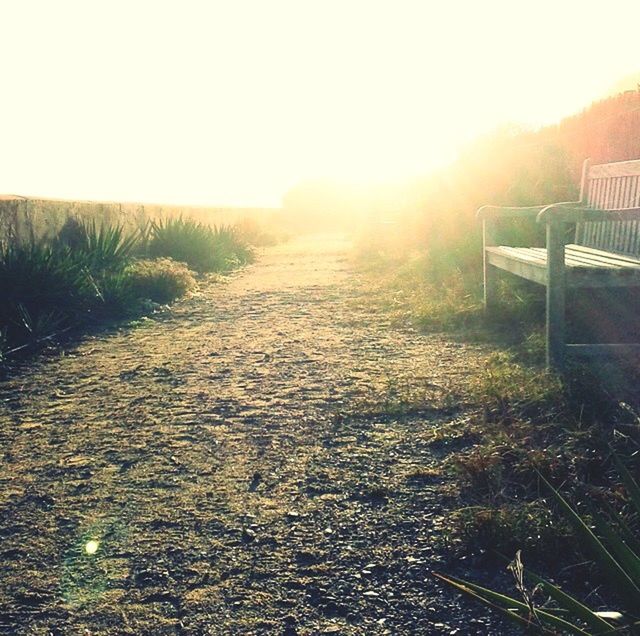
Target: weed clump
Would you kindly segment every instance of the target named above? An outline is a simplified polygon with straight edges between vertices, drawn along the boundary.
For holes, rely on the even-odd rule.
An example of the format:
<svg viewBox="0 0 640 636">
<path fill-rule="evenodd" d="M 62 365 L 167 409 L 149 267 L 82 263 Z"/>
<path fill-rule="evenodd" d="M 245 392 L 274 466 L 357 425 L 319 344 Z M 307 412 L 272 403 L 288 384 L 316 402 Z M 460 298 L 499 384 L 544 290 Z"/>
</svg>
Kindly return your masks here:
<svg viewBox="0 0 640 636">
<path fill-rule="evenodd" d="M 126 272 L 129 285 L 136 297 L 145 298 L 157 303 L 166 304 L 184 295 L 196 286 L 196 282 L 191 272 L 185 264 L 177 262 L 169 258 L 160 258 L 153 260 L 144 259 L 136 261 L 127 267 Z"/>
<path fill-rule="evenodd" d="M 602 383 L 597 372 L 574 369 L 570 379 L 561 379 L 538 368 L 524 365 L 505 353 L 492 356 L 483 375 L 475 378 L 470 386 L 471 401 L 478 407 L 478 416 L 470 425 L 475 435 L 476 445 L 448 458 L 449 471 L 456 477 L 455 489 L 461 505 L 451 517 L 452 536 L 468 551 L 487 550 L 508 554 L 518 549 L 525 550 L 529 559 L 545 568 L 579 558 L 579 547 L 569 526 L 555 520 L 550 514 L 540 475 L 556 486 L 572 485 L 578 501 L 598 501 L 604 506 L 621 513 L 619 495 L 621 485 L 616 482 L 611 462 L 611 444 L 632 458 L 640 443 L 640 431 L 634 410 L 625 403 L 620 404 L 620 385 Z M 607 403 L 608 424 L 600 418 Z"/>
<path fill-rule="evenodd" d="M 484 374 L 472 377 L 469 387 L 470 395 L 474 402 L 482 406 L 485 418 L 492 421 L 506 423 L 517 419 L 548 420 L 559 416 L 566 407 L 566 398 L 561 378 L 542 369 L 522 364 L 515 360 L 515 355 L 504 352 L 496 352 L 488 359 Z"/>
</svg>

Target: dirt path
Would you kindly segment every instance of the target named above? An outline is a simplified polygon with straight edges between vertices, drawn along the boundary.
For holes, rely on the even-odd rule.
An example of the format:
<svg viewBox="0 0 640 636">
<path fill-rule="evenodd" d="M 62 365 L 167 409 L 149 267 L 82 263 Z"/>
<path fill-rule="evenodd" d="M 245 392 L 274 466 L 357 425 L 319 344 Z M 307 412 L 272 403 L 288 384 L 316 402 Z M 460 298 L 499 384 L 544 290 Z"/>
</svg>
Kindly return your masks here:
<svg viewBox="0 0 640 636">
<path fill-rule="evenodd" d="M 463 407 L 445 402 L 483 362 L 481 350 L 385 326 L 384 318 L 353 297 L 357 286 L 346 259 L 346 243 L 318 237 L 270 249 L 259 262 L 220 284 L 203 285 L 200 295 L 176 307 L 171 314 L 116 333 L 88 339 L 65 355 L 44 359 L 0 385 L 1 503 L 0 538 L 0 632 L 15 634 L 497 634 L 483 611 L 460 607 L 455 595 L 442 591 L 429 575 L 430 569 L 449 568 L 435 546 L 447 505 L 440 478 L 431 470 L 443 453 L 433 431 L 466 416 Z M 411 394 L 422 396 L 424 408 L 406 410 L 404 399 Z M 97 551 L 91 556 L 84 548 L 98 541 Z"/>
</svg>

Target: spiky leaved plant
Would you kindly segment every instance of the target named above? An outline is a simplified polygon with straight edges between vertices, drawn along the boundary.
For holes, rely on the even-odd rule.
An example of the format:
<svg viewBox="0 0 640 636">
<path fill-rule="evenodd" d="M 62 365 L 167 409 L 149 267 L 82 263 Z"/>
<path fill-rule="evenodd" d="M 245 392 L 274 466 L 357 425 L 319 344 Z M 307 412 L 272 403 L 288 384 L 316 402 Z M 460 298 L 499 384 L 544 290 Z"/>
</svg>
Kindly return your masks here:
<svg viewBox="0 0 640 636">
<path fill-rule="evenodd" d="M 497 611 L 527 629 L 528 633 L 549 634 L 576 634 L 584 636 L 610 634 L 640 635 L 640 542 L 621 515 L 607 515 L 601 511 L 591 510 L 592 524 L 578 513 L 557 490 L 541 477 L 560 510 L 573 528 L 578 539 L 593 558 L 621 602 L 621 611 L 594 611 L 547 580 L 525 570 L 518 554 L 509 567 L 515 577 L 520 599 L 508 596 L 453 576 L 433 573 L 442 581 L 470 597 Z M 635 515 L 640 515 L 640 487 L 618 456 L 613 452 L 613 457 Z M 555 602 L 557 610 L 536 606 L 533 600 L 534 594 L 528 591 L 526 580 Z"/>
</svg>

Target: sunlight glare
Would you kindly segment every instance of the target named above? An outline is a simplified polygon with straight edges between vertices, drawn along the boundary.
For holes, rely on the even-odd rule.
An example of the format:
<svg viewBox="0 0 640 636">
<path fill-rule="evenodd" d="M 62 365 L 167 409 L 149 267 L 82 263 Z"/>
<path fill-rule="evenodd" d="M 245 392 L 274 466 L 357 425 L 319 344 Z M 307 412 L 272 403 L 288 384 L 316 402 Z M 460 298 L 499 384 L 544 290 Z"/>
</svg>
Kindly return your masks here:
<svg viewBox="0 0 640 636">
<path fill-rule="evenodd" d="M 420 175 L 453 159 L 460 146 L 506 120 L 532 126 L 553 122 L 587 106 L 620 77 L 638 70 L 635 29 L 640 17 L 640 3 L 620 0 L 606 11 L 577 0 L 512 3 L 506 1 L 431 3 L 414 0 L 367 2 L 360 0 L 272 0 L 156 2 L 149 0 L 88 3 L 78 0 L 26 0 L 3 5 L 0 56 L 14 62 L 1 67 L 0 80 L 12 97 L 3 101 L 0 122 L 3 152 L 0 158 L 0 192 L 85 199 L 248 205 L 278 205 L 284 192 L 302 178 L 329 177 L 369 182 Z"/>
</svg>

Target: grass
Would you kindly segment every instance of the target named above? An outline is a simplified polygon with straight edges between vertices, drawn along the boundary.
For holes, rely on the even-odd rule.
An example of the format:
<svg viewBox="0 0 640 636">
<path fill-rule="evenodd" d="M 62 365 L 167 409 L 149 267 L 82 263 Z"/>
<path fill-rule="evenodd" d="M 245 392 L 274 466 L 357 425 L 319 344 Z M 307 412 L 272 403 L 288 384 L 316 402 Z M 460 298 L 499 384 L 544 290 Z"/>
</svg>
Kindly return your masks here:
<svg viewBox="0 0 640 636">
<path fill-rule="evenodd" d="M 541 497 L 539 473 L 545 474 L 555 485 L 567 482 L 588 491 L 598 492 L 598 496 L 615 505 L 615 485 L 609 480 L 609 443 L 629 452 L 640 443 L 640 430 L 634 420 L 634 413 L 620 406 L 622 387 L 613 381 L 608 385 L 600 382 L 599 376 L 584 370 L 575 370 L 571 381 L 565 381 L 539 368 L 521 364 L 515 357 L 502 353 L 490 357 L 484 374 L 473 379 L 469 389 L 471 403 L 476 405 L 478 416 L 468 425 L 479 443 L 449 459 L 449 467 L 457 482 L 458 493 L 471 509 L 456 518 L 454 533 L 463 538 L 469 549 L 482 548 L 506 551 L 513 548 L 513 537 L 538 536 L 536 544 L 526 543 L 542 561 L 562 557 L 564 529 L 554 538 L 553 533 L 538 527 L 542 515 L 537 519 L 527 512 L 527 507 L 540 505 Z M 603 422 L 601 416 L 606 413 L 609 422 Z"/>
<path fill-rule="evenodd" d="M 566 407 L 563 385 L 560 378 L 539 367 L 525 365 L 518 361 L 515 355 L 504 351 L 495 353 L 489 358 L 484 375 L 470 378 L 469 391 L 471 399 L 476 403 L 482 405 L 485 419 L 499 423 L 506 423 L 515 420 L 529 419 L 533 421 L 561 416 Z"/>
<path fill-rule="evenodd" d="M 370 243 L 366 238 L 358 245 L 355 261 L 369 284 L 371 296 L 376 303 L 392 315 L 396 322 L 409 323 L 424 331 L 446 331 L 459 333 L 474 339 L 497 338 L 509 344 L 520 343 L 533 333 L 544 313 L 544 297 L 537 288 L 525 281 L 505 279 L 500 282 L 498 293 L 498 307 L 495 320 L 487 322 L 483 311 L 482 294 L 481 263 L 469 266 L 460 255 L 448 254 L 440 247 L 430 252 L 423 247 L 403 248 L 392 240 L 387 244 L 379 239 Z"/>
</svg>

